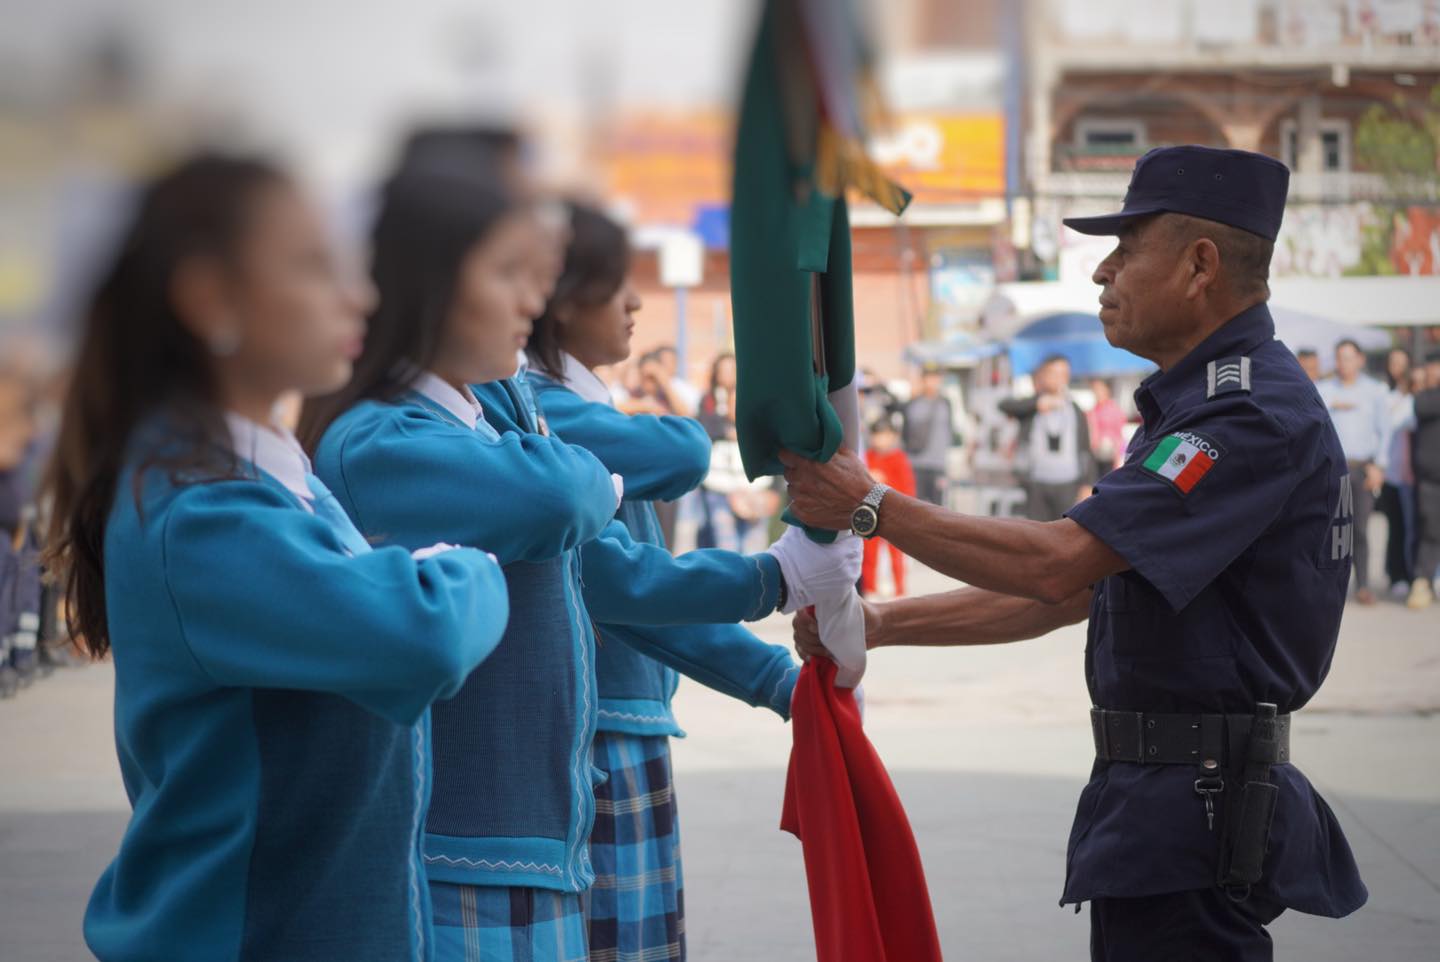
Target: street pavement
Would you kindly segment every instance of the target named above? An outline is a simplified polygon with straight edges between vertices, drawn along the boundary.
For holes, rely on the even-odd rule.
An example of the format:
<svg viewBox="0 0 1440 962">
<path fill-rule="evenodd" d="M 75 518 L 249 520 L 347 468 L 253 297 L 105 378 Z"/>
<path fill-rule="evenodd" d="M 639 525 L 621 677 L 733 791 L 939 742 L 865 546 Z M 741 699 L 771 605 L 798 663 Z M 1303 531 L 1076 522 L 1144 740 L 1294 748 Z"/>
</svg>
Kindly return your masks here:
<svg viewBox="0 0 1440 962">
<path fill-rule="evenodd" d="M 946 958 L 1006 962 L 1088 958 L 1088 917 L 1057 906 L 1063 883 L 1065 847 L 1077 799 L 1093 760 L 1083 676 L 1084 626 L 1076 626 L 1027 643 L 982 648 L 890 649 L 872 653 L 865 681 L 867 733 L 884 758 L 916 830 Z M 1434 962 L 1440 950 L 1440 608 L 1419 614 L 1384 601 L 1373 608 L 1349 607 L 1329 682 L 1297 721 L 1293 737 L 1297 762 L 1334 809 L 1351 843 L 1372 898 L 1366 908 L 1341 921 L 1287 913 L 1272 926 L 1278 959 L 1311 962 Z M 692 958 L 701 962 L 814 959 L 799 842 L 777 831 L 790 740 L 775 719 L 688 683 L 677 699 L 677 711 L 690 736 L 674 744 L 685 851 L 686 901 Z M 921 571 L 911 589 L 923 593 L 955 587 L 933 572 Z M 788 638 L 788 625 L 778 618 L 763 623 L 760 634 L 778 643 Z"/>
<path fill-rule="evenodd" d="M 867 730 L 889 768 L 916 830 L 947 958 L 994 962 L 1087 958 L 1088 918 L 1058 906 L 1070 820 L 1092 758 L 1082 671 L 1084 628 L 1076 626 L 1024 644 L 971 649 L 894 649 L 874 653 L 866 678 Z M 1331 678 L 1294 729 L 1295 757 L 1335 810 L 1351 842 L 1372 896 L 1368 906 L 1340 922 L 1287 913 L 1273 927 L 1278 959 L 1312 962 L 1434 962 L 1440 949 L 1440 607 L 1421 614 L 1385 603 L 1348 610 Z M 87 958 L 79 926 L 89 889 L 116 847 L 128 813 L 111 740 L 111 671 L 104 665 L 64 672 L 0 704 L 0 962 L 73 962 Z M 694 962 L 798 962 L 814 958 L 800 844 L 777 829 L 789 746 L 789 730 L 774 717 L 685 682 L 676 708 L 690 736 L 674 744 L 684 850 L 690 957 Z M 788 643 L 788 623 L 775 617 L 758 626 L 768 641 Z M 925 593 L 952 586 L 937 574 L 920 571 L 911 588 Z"/>
</svg>

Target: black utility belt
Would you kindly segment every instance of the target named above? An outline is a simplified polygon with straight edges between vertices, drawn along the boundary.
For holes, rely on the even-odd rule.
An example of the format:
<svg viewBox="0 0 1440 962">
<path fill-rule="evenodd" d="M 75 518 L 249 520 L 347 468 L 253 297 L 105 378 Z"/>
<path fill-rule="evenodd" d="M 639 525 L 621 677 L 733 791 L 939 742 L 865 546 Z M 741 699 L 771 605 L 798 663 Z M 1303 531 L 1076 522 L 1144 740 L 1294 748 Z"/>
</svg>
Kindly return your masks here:
<svg viewBox="0 0 1440 962">
<path fill-rule="evenodd" d="M 1209 769 L 1230 767 L 1232 761 L 1242 764 L 1255 716 L 1250 714 L 1174 714 L 1116 711 L 1094 708 L 1090 713 L 1097 760 L 1146 764 L 1185 764 Z M 1269 764 L 1283 764 L 1290 762 L 1290 739 L 1291 715 L 1276 716 L 1275 753 Z"/>
</svg>

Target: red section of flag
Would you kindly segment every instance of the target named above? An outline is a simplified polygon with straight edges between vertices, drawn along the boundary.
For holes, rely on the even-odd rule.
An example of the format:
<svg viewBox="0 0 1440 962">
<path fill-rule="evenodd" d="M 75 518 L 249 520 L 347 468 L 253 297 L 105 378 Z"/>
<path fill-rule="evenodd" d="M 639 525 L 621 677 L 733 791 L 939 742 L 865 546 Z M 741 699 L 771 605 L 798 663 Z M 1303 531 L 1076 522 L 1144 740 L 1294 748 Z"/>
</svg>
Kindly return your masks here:
<svg viewBox="0 0 1440 962">
<path fill-rule="evenodd" d="M 1196 451 L 1189 463 L 1174 479 L 1175 485 L 1184 493 L 1188 494 L 1203 476 L 1210 470 L 1214 462 L 1209 456 L 1200 451 Z"/>
<path fill-rule="evenodd" d="M 908 819 L 880 758 L 864 733 L 852 690 L 834 688 L 835 664 L 819 657 L 802 668 L 792 703 L 793 744 L 780 827 L 801 839 L 810 894 L 818 962 L 939 962 L 942 958 L 923 867 Z"/>
</svg>

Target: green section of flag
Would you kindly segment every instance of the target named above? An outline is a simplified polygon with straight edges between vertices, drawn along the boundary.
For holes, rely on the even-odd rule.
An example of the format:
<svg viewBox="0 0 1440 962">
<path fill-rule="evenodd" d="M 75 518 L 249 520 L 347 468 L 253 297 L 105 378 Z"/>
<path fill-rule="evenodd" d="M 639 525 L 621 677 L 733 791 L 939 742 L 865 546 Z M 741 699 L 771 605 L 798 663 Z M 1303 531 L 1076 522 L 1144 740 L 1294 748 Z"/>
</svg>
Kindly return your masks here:
<svg viewBox="0 0 1440 962">
<path fill-rule="evenodd" d="M 738 381 L 736 403 L 738 441 L 746 471 L 751 478 L 784 472 L 777 453 L 783 448 L 819 461 L 829 461 L 843 441 L 843 426 L 826 395 L 851 383 L 855 367 L 850 234 L 845 198 L 823 194 L 814 181 L 815 139 L 820 122 L 819 105 L 807 66 L 796 0 L 766 0 L 747 75 L 738 120 L 734 159 L 730 265 L 731 296 Z M 818 541 L 833 541 L 834 532 L 815 530 L 810 535 Z"/>
<path fill-rule="evenodd" d="M 1158 474 L 1181 443 L 1180 437 L 1172 435 L 1165 438 L 1143 464 L 1146 469 Z"/>
</svg>

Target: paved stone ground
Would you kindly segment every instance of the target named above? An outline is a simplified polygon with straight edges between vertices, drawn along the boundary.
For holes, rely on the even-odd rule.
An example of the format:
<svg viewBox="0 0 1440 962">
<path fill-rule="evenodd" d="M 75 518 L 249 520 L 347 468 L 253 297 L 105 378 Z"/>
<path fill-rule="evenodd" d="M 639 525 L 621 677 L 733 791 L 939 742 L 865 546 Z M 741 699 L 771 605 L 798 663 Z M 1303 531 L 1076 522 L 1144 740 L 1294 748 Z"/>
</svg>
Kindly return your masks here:
<svg viewBox="0 0 1440 962">
<path fill-rule="evenodd" d="M 917 831 L 946 957 L 989 961 L 1087 958 L 1088 919 L 1058 907 L 1070 821 L 1092 757 L 1082 670 L 1084 633 L 1079 625 L 1024 644 L 978 649 L 891 649 L 873 655 L 866 678 L 867 730 L 885 760 Z M 1440 953 L 1440 626 L 1440 609 L 1418 614 L 1386 603 L 1348 610 L 1330 680 L 1303 716 L 1294 735 L 1298 762 L 1338 813 L 1372 895 L 1368 906 L 1340 922 L 1288 913 L 1273 925 L 1278 960 L 1428 962 Z M 675 745 L 685 850 L 690 942 L 696 962 L 814 959 L 799 843 L 777 831 L 789 737 L 767 713 L 748 710 L 695 685 L 684 685 L 677 706 L 690 737 Z M 937 574 L 921 571 L 914 590 L 926 592 L 952 587 Z M 789 626 L 774 618 L 760 629 L 769 640 L 784 641 Z"/>
<path fill-rule="evenodd" d="M 1082 959 L 1086 954 L 1088 920 L 1057 907 L 1070 816 L 1089 767 L 1088 703 L 1081 678 L 1083 632 L 1075 627 L 1023 645 L 971 650 L 893 650 L 876 654 L 867 677 L 868 730 L 893 774 L 919 836 L 944 945 L 951 959 L 995 960 Z M 1288 915 L 1274 925 L 1279 959 L 1313 962 L 1434 960 L 1440 941 L 1440 608 L 1421 615 L 1386 604 L 1348 612 L 1331 680 L 1296 727 L 1296 756 L 1340 816 L 1373 895 L 1369 906 L 1343 922 Z M 105 666 L 65 672 L 0 705 L 0 962 L 72 962 L 87 958 L 78 927 L 90 886 L 116 848 L 127 811 L 111 744 L 111 673 Z M 790 734 L 770 713 L 746 708 L 686 683 L 677 708 L 691 736 L 675 745 L 684 837 L 691 958 L 697 962 L 797 962 L 814 958 L 799 844 L 777 827 Z M 788 624 L 772 618 L 760 630 L 777 643 L 788 638 Z M 922 592 L 946 587 L 943 578 L 922 571 L 914 581 Z"/>
</svg>

